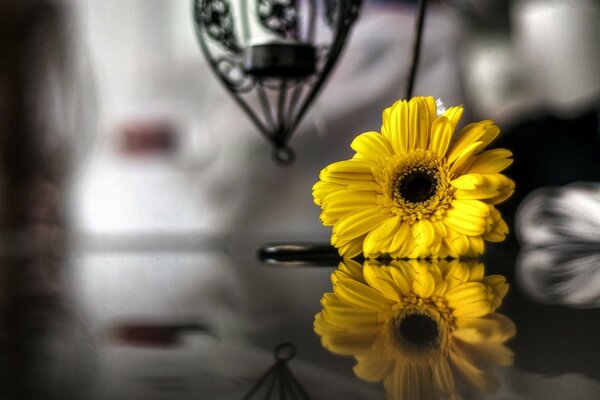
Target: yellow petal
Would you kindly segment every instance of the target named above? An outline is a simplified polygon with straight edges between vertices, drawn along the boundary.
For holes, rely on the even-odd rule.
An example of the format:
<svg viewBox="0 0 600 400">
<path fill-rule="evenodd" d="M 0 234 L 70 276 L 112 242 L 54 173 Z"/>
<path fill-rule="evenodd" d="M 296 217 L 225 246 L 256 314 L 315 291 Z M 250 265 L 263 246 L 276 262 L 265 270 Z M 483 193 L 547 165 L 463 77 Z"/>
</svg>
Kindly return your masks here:
<svg viewBox="0 0 600 400">
<path fill-rule="evenodd" d="M 408 224 L 404 223 L 400 223 L 390 245 L 390 253 L 395 253 L 400 251 L 406 243 L 408 241 L 412 239 L 411 235 L 410 237 L 411 230 Z"/>
<path fill-rule="evenodd" d="M 373 167 L 372 163 L 358 159 L 350 159 L 332 163 L 322 170 L 329 174 L 336 173 L 361 174 L 366 174 L 370 175 L 372 180 L 372 176 L 371 172 Z"/>
<path fill-rule="evenodd" d="M 451 226 L 447 225 L 447 234 L 444 238 L 444 242 L 451 251 L 451 255 L 455 257 L 465 254 L 468 250 L 469 246 L 469 242 L 465 235 L 454 230 Z"/>
<path fill-rule="evenodd" d="M 447 150 L 451 139 L 452 133 L 452 127 L 450 121 L 446 117 L 442 116 L 443 117 L 436 118 L 433 122 L 431 130 L 431 138 L 430 142 L 429 147 L 434 153 L 441 157 L 445 156 Z"/>
<path fill-rule="evenodd" d="M 463 112 L 463 107 L 461 106 L 456 106 L 454 107 L 449 107 L 443 114 L 443 116 L 447 117 L 451 124 L 452 130 L 453 133 L 459 122 Z"/>
<path fill-rule="evenodd" d="M 450 182 L 457 189 L 454 194 L 455 199 L 479 199 L 488 204 L 497 204 L 507 199 L 514 191 L 515 184 L 512 180 L 501 174 L 488 174 L 484 175 L 478 174 L 467 174 Z"/>
<path fill-rule="evenodd" d="M 372 232 L 374 237 L 374 241 L 382 241 L 386 239 L 391 238 L 392 235 L 396 233 L 398 225 L 400 222 L 400 216 L 394 216 L 389 218 L 376 229 Z"/>
<path fill-rule="evenodd" d="M 460 212 L 454 209 L 448 209 L 444 219 L 445 224 L 457 232 L 467 235 L 482 235 L 485 231 L 485 219 L 472 216 Z"/>
<path fill-rule="evenodd" d="M 485 246 L 482 237 L 478 236 L 468 236 L 469 244 L 469 251 L 467 254 L 474 256 L 480 255 L 484 253 L 484 248 Z"/>
<path fill-rule="evenodd" d="M 477 150 L 479 150 L 483 148 L 496 138 L 499 133 L 499 128 L 494 125 L 493 121 L 486 120 L 470 124 L 463 128 L 452 142 L 450 146 L 449 155 L 449 160 L 455 159 L 475 142 L 481 142 Z"/>
<path fill-rule="evenodd" d="M 437 117 L 437 108 L 433 97 L 427 96 L 429 97 L 421 97 L 417 99 L 421 102 L 420 110 L 424 110 L 419 117 L 420 122 L 419 126 L 417 147 L 423 149 L 427 149 L 429 145 L 430 133 L 432 125 L 434 121 Z"/>
<path fill-rule="evenodd" d="M 390 107 L 383 111 L 383 120 L 382 133 L 387 139 L 389 141 L 394 152 L 400 154 L 405 154 L 408 150 L 409 120 L 409 110 L 408 103 L 403 100 L 399 100 Z"/>
<path fill-rule="evenodd" d="M 463 213 L 479 217 L 487 217 L 490 213 L 490 205 L 478 200 L 470 199 L 456 199 L 452 201 L 451 206 L 455 209 Z"/>
<path fill-rule="evenodd" d="M 392 215 L 383 213 L 377 208 L 368 208 L 358 212 L 350 214 L 340 219 L 333 227 L 333 234 L 338 237 L 351 239 L 366 234 Z"/>
<path fill-rule="evenodd" d="M 337 245 L 338 251 L 340 255 L 344 257 L 351 258 L 358 256 L 362 251 L 364 236 L 359 237 L 342 244 Z"/>
<path fill-rule="evenodd" d="M 498 173 L 502 171 L 512 164 L 513 160 L 511 158 L 513 153 L 508 150 L 499 148 L 480 153 L 476 158 L 473 164 L 469 169 L 468 173 L 472 173 L 489 174 Z"/>
<path fill-rule="evenodd" d="M 409 112 L 409 118 L 408 147 L 409 151 L 419 148 L 427 148 L 427 142 L 430 130 L 429 113 L 427 102 L 422 97 L 414 97 L 408 102 Z"/>
<path fill-rule="evenodd" d="M 459 153 L 457 157 L 451 163 L 450 174 L 457 174 L 469 168 L 475 160 L 473 156 L 481 147 L 481 142 L 475 142 L 466 148 L 463 152 Z"/>
<path fill-rule="evenodd" d="M 442 221 L 431 221 L 431 223 L 435 231 L 436 235 L 442 238 L 446 236 L 446 228 Z"/>
<path fill-rule="evenodd" d="M 352 142 L 350 146 L 356 153 L 355 159 L 368 160 L 377 162 L 380 157 L 386 158 L 392 156 L 392 147 L 388 140 L 387 140 L 379 133 L 371 131 L 372 132 L 366 132 L 356 137 Z"/>
<path fill-rule="evenodd" d="M 418 245 L 425 247 L 429 247 L 432 243 L 435 236 L 435 231 L 432 225 L 429 221 L 425 220 L 420 220 L 412 226 L 412 234 L 415 241 Z"/>
</svg>

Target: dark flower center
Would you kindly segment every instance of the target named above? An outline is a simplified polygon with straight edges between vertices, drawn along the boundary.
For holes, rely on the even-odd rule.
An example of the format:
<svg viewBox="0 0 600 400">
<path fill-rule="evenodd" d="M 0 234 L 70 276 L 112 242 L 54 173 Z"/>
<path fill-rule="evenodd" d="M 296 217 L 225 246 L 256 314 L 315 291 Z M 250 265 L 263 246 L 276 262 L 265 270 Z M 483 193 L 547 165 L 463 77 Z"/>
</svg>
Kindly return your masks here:
<svg viewBox="0 0 600 400">
<path fill-rule="evenodd" d="M 438 171 L 422 168 L 415 168 L 417 169 L 412 169 L 400 175 L 396 181 L 395 194 L 404 200 L 410 203 L 420 203 L 425 202 L 430 199 L 436 194 L 438 182 Z"/>
<path fill-rule="evenodd" d="M 433 319 L 426 315 L 418 313 L 413 313 L 405 316 L 394 321 L 394 333 L 396 337 L 401 343 L 413 348 L 420 349 L 428 347 L 437 347 L 439 343 L 439 334 L 438 323 Z"/>
</svg>

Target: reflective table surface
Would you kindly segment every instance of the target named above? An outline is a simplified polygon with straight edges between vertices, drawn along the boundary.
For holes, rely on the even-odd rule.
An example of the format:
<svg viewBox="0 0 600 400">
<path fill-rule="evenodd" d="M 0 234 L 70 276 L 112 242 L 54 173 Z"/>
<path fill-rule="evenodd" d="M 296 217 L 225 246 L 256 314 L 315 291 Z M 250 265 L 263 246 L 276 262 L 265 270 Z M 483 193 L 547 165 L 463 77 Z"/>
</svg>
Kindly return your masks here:
<svg viewBox="0 0 600 400">
<path fill-rule="evenodd" d="M 315 316 L 322 308 L 320 300 L 324 293 L 333 291 L 330 276 L 339 262 L 325 243 L 315 247 L 317 255 L 304 251 L 305 242 L 282 241 L 288 246 L 263 246 L 273 238 L 256 236 L 233 242 L 224 242 L 144 239 L 82 242 L 73 253 L 64 274 L 65 291 L 36 305 L 37 314 L 29 317 L 40 326 L 30 331 L 26 341 L 28 352 L 23 360 L 27 364 L 25 380 L 36 383 L 31 388 L 31 399 L 43 394 L 45 398 L 128 399 L 182 399 L 303 398 L 297 391 L 292 395 L 285 387 L 252 391 L 275 363 L 274 348 L 288 342 L 295 350 L 295 356 L 286 362 L 289 372 L 308 398 L 383 399 L 385 395 L 381 384 L 362 381 L 352 372 L 353 358 L 334 354 L 323 348 L 313 326 Z M 594 399 L 600 395 L 600 375 L 597 365 L 600 355 L 597 333 L 600 329 L 600 310 L 575 306 L 540 304 L 519 280 L 529 272 L 523 262 L 516 271 L 517 245 L 511 242 L 489 247 L 483 262 L 486 274 L 501 274 L 507 278 L 510 288 L 499 311 L 514 321 L 517 334 L 506 344 L 515 354 L 513 366 L 493 368 L 502 385 L 497 391 L 487 395 L 463 390 L 464 398 L 517 399 Z"/>
</svg>

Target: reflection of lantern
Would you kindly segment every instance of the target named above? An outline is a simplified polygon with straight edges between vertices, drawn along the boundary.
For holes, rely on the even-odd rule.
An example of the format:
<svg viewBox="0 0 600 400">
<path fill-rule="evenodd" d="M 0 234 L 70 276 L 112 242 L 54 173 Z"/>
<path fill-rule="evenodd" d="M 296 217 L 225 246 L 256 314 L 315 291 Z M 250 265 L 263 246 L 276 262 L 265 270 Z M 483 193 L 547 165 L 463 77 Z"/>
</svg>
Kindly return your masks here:
<svg viewBox="0 0 600 400">
<path fill-rule="evenodd" d="M 200 45 L 209 62 L 212 69 L 263 135 L 274 145 L 274 160 L 283 163 L 291 163 L 294 159 L 294 153 L 288 146 L 288 141 L 328 76 L 343 47 L 350 28 L 358 14 L 361 0 L 194 0 L 194 16 Z"/>
</svg>

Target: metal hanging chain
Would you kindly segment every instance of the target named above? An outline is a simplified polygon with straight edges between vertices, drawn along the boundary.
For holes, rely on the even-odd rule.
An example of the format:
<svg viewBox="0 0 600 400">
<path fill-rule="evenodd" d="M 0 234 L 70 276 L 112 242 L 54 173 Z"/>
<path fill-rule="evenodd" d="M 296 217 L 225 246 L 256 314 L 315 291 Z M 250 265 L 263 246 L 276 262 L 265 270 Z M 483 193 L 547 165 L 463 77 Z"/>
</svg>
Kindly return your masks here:
<svg viewBox="0 0 600 400">
<path fill-rule="evenodd" d="M 415 26 L 410 72 L 409 72 L 405 95 L 405 99 L 409 100 L 412 96 L 420 55 L 426 9 L 427 4 L 427 0 L 419 0 L 417 5 Z"/>
<path fill-rule="evenodd" d="M 261 398 L 263 400 L 283 400 L 287 399 L 302 400 L 310 400 L 309 395 L 291 371 L 287 364 L 296 354 L 296 350 L 294 345 L 290 343 L 281 343 L 275 348 L 274 353 L 276 362 L 272 367 L 268 369 L 243 398 L 243 400 L 248 400 Z"/>
</svg>

